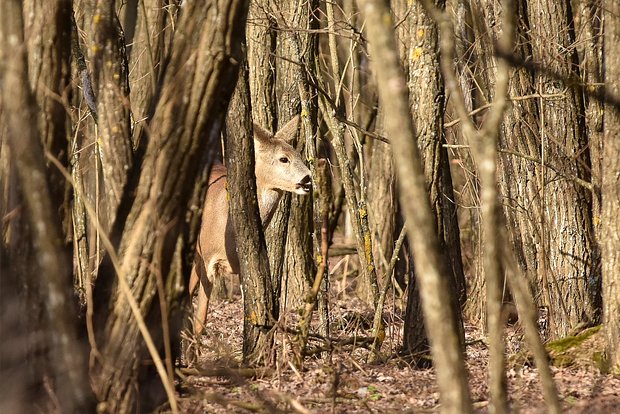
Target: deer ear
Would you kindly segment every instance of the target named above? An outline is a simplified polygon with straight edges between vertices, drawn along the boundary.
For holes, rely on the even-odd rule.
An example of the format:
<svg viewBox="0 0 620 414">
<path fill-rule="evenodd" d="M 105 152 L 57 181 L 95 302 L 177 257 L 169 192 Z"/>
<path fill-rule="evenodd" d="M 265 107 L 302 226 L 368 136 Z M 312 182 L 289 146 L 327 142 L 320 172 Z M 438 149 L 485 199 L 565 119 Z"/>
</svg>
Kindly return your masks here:
<svg viewBox="0 0 620 414">
<path fill-rule="evenodd" d="M 298 114 L 289 121 L 275 134 L 275 138 L 283 140 L 290 143 L 297 136 L 299 127 L 300 116 Z"/>
<path fill-rule="evenodd" d="M 263 144 L 268 143 L 272 138 L 272 134 L 262 127 L 256 123 L 253 123 L 253 129 L 254 137 L 255 141 L 256 141 Z"/>
</svg>

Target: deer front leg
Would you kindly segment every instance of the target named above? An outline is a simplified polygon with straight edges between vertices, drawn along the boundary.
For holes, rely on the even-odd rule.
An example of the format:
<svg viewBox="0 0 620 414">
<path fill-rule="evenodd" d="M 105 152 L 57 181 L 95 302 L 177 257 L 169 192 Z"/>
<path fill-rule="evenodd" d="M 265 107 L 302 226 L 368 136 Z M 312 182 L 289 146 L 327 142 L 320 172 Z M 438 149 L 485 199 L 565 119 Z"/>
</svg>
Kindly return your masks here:
<svg viewBox="0 0 620 414">
<path fill-rule="evenodd" d="M 195 262 L 191 272 L 189 283 L 189 290 L 188 292 L 190 301 L 190 305 L 191 303 L 194 292 L 200 280 L 196 269 L 197 265 L 196 260 Z"/>
</svg>

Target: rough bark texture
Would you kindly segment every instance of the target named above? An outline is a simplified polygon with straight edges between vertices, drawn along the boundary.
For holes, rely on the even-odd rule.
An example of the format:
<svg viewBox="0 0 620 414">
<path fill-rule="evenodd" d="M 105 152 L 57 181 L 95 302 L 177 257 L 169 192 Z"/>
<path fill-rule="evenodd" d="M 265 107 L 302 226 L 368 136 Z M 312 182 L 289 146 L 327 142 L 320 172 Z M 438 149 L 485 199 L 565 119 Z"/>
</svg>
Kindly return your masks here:
<svg viewBox="0 0 620 414">
<path fill-rule="evenodd" d="M 269 248 L 270 266 L 272 277 L 273 286 L 280 294 L 282 281 L 285 270 L 286 241 L 288 237 L 288 224 L 291 206 L 291 194 L 285 193 L 282 197 L 266 233 L 267 244 Z M 282 56 L 283 46 L 281 37 L 277 35 L 274 53 L 276 57 L 274 64 L 276 76 L 274 80 L 274 98 L 273 105 L 274 121 L 277 125 L 273 131 L 277 131 L 279 127 L 285 124 L 294 114 L 299 112 L 294 110 L 295 102 L 290 100 L 296 95 L 285 97 L 283 93 L 295 91 L 292 84 L 286 84 L 279 76 L 286 78 L 286 74 L 281 72 L 287 68 L 279 62 L 278 56 Z M 269 9 L 277 20 L 276 26 L 286 25 L 283 13 L 292 6 L 291 2 L 286 2 L 283 6 L 270 3 Z M 279 102 L 283 102 L 282 108 Z M 287 13 L 288 18 L 292 17 Z M 278 302 L 278 310 L 280 306 Z"/>
<path fill-rule="evenodd" d="M 263 365 L 274 359 L 272 332 L 270 328 L 275 322 L 277 298 L 273 288 L 269 270 L 269 262 L 256 193 L 256 180 L 254 172 L 254 150 L 252 128 L 252 112 L 250 102 L 247 61 L 244 61 L 240 70 L 237 86 L 230 105 L 226 153 L 231 216 L 235 232 L 237 251 L 244 294 L 244 313 L 243 358 L 245 363 L 252 365 Z"/>
<path fill-rule="evenodd" d="M 155 96 L 162 68 L 162 62 L 165 57 L 166 47 L 166 40 L 172 30 L 171 16 L 164 7 L 165 0 L 139 0 L 135 12 L 136 16 L 134 28 L 125 26 L 125 31 L 132 30 L 134 34 L 131 39 L 132 43 L 129 59 L 129 76 L 131 108 L 134 125 L 134 130 L 132 134 L 132 140 L 135 147 L 142 134 L 141 130 L 152 115 L 152 101 Z M 127 41 L 131 41 L 128 36 Z"/>
<path fill-rule="evenodd" d="M 127 192 L 123 201 L 131 207 L 119 209 L 119 223 L 124 223 L 123 227 L 115 226 L 112 236 L 115 241 L 115 231 L 122 230 L 120 241 L 120 278 L 125 278 L 144 318 L 150 322 L 148 327 L 158 349 L 164 348 L 159 306 L 152 304 L 159 284 L 166 287 L 166 299 L 180 294 L 170 286 L 170 264 L 179 235 L 188 231 L 181 218 L 186 210 L 198 171 L 196 167 L 204 162 L 205 154 L 216 146 L 228 101 L 236 83 L 237 65 L 241 60 L 240 44 L 243 37 L 247 6 L 245 2 L 220 0 L 205 8 L 203 4 L 188 3 L 183 8 L 175 38 L 172 55 L 163 80 L 161 96 L 149 127 L 150 136 L 135 188 Z M 96 296 L 100 302 L 97 313 L 105 318 L 97 326 L 101 360 L 92 372 L 95 390 L 109 412 L 134 412 L 138 404 L 147 411 L 160 402 L 163 396 L 160 377 L 145 375 L 147 370 L 141 362 L 146 357 L 140 328 L 116 279 L 111 263 L 106 260 L 99 276 Z M 170 332 L 171 341 L 178 342 L 178 332 Z M 164 314 L 169 310 L 161 309 Z"/>
<path fill-rule="evenodd" d="M 543 294 L 543 303 L 549 307 L 551 335 L 563 336 L 580 323 L 596 321 L 598 317 L 596 307 L 599 276 L 593 275 L 593 234 L 590 216 L 591 196 L 575 182 L 546 169 L 543 173 L 541 193 L 543 204 L 543 221 L 541 225 L 540 270 L 537 283 Z M 534 77 L 534 89 L 542 94 L 559 96 L 539 100 L 539 106 L 541 159 L 546 163 L 553 164 L 574 176 L 588 179 L 587 172 L 589 162 L 583 117 L 583 105 L 576 89 L 566 89 L 566 84 L 538 71 Z M 568 79 L 573 74 L 576 55 L 571 46 L 574 42 L 574 33 L 570 26 L 570 3 L 563 0 L 527 1 L 527 12 L 531 39 L 533 59 L 544 67 Z M 552 54 L 549 44 L 555 45 Z"/>
<path fill-rule="evenodd" d="M 620 135 L 620 108 L 609 105 L 605 105 L 603 165 L 602 170 L 602 199 L 603 203 L 602 234 L 604 322 L 607 341 L 607 356 L 610 368 L 616 373 L 620 372 L 620 222 L 618 215 L 620 208 Z M 620 4 L 612 0 L 604 1 L 605 22 L 604 57 L 606 66 L 605 79 L 606 87 L 615 97 L 620 97 L 620 56 L 618 52 L 620 45 Z"/>
<path fill-rule="evenodd" d="M 303 293 L 308 290 L 315 268 L 312 252 L 312 198 L 285 193 L 273 218 L 267 236 L 270 251 L 272 275 L 274 285 L 281 289 L 284 301 L 279 305 L 282 311 L 300 306 L 303 302 Z M 303 81 L 302 68 L 298 63 L 282 58 L 298 56 L 302 53 L 312 54 L 311 37 L 299 28 L 310 28 L 313 23 L 311 18 L 312 2 L 301 2 L 292 0 L 284 2 L 273 2 L 271 10 L 277 21 L 276 54 L 275 66 L 276 70 L 275 89 L 278 129 L 301 111 L 298 86 Z M 304 153 L 305 140 L 298 140 L 295 146 Z M 312 56 L 303 56 L 307 59 Z"/>
<path fill-rule="evenodd" d="M 394 245 L 396 228 L 397 200 L 395 174 L 390 145 L 379 141 L 370 142 L 368 174 L 368 201 L 369 225 L 372 232 L 374 255 L 378 269 L 384 275 L 387 268 L 387 263 L 391 257 Z"/>
<path fill-rule="evenodd" d="M 316 36 L 299 29 L 303 28 L 310 30 L 317 28 L 317 22 L 314 15 L 315 1 L 301 2 L 292 0 L 287 11 L 283 12 L 284 19 L 280 24 L 291 31 L 283 30 L 280 35 L 278 54 L 294 57 L 293 63 L 283 59 L 279 60 L 277 89 L 278 95 L 279 122 L 281 126 L 301 111 L 301 98 L 299 92 L 299 85 L 306 82 L 304 63 L 313 62 L 316 52 Z M 316 269 L 313 252 L 313 197 L 291 195 L 291 210 L 288 224 L 285 271 L 286 281 L 282 293 L 286 295 L 281 305 L 283 313 L 286 309 L 295 309 L 302 306 L 305 294 L 309 291 Z M 304 159 L 308 160 L 311 153 L 317 153 L 309 148 L 304 130 L 308 125 L 302 126 L 296 148 L 300 149 Z M 313 126 L 309 132 L 313 138 L 317 129 Z M 316 100 L 310 100 L 307 105 L 316 107 Z M 315 142 L 308 142 L 314 146 Z"/>
<path fill-rule="evenodd" d="M 99 200 L 105 208 L 101 213 L 100 221 L 104 223 L 104 228 L 109 229 L 116 217 L 116 211 L 120 202 L 127 179 L 127 175 L 133 163 L 133 156 L 130 135 L 130 106 L 128 102 L 129 90 L 127 60 L 124 35 L 113 2 L 105 0 L 95 0 L 91 6 L 92 20 L 88 26 L 90 37 L 88 45 L 89 57 L 91 62 L 92 80 L 97 102 L 98 136 L 96 141 L 103 179 L 102 198 Z"/>
<path fill-rule="evenodd" d="M 575 42 L 579 58 L 579 70 L 582 80 L 587 88 L 593 89 L 602 82 L 602 57 L 601 2 L 593 2 L 585 0 L 573 2 L 573 19 L 575 27 Z M 597 241 L 597 245 L 594 250 L 594 264 L 599 266 L 600 262 L 601 195 L 600 191 L 601 185 L 603 137 L 603 103 L 584 94 L 585 118 L 585 124 L 589 145 L 591 164 L 591 180 L 594 190 L 592 196 L 592 223 Z M 599 268 L 594 272 L 600 272 Z"/>
<path fill-rule="evenodd" d="M 71 3 L 66 1 L 29 0 L 24 2 L 25 33 L 28 45 L 28 62 L 30 83 L 39 108 L 38 117 L 38 126 L 45 149 L 63 165 L 67 166 L 67 135 L 66 110 L 63 104 L 67 98 L 70 73 Z M 67 236 L 70 220 L 68 213 L 70 209 L 67 197 L 67 183 L 59 170 L 48 162 L 50 189 L 54 204 L 61 208 L 57 213 L 63 224 L 63 235 Z"/>
<path fill-rule="evenodd" d="M 248 22 L 246 34 L 247 54 L 248 65 L 252 68 L 249 74 L 249 81 L 252 104 L 253 121 L 273 132 L 277 130 L 276 117 L 275 74 L 276 44 L 276 36 L 274 16 L 269 11 L 270 0 L 257 0 L 251 2 L 248 18 Z"/>
<path fill-rule="evenodd" d="M 416 135 L 410 116 L 406 83 L 400 68 L 398 54 L 392 31 L 392 21 L 389 10 L 383 1 L 358 1 L 367 22 L 366 28 L 378 84 L 379 94 L 385 110 L 391 116 L 387 118 L 385 128 L 391 140 L 399 179 L 400 197 L 407 221 L 408 234 L 416 261 L 417 273 L 433 358 L 437 373 L 443 413 L 468 413 L 472 410 L 465 368 L 460 349 L 458 330 L 454 314 L 455 310 L 452 301 L 441 300 L 446 292 L 450 292 L 447 265 L 441 258 L 437 229 L 428 198 L 423 167 L 418 149 L 410 138 Z"/>
<path fill-rule="evenodd" d="M 408 71 L 408 83 L 410 108 L 417 137 L 417 143 L 423 160 L 427 186 L 434 216 L 436 221 L 441 250 L 446 252 L 446 258 L 450 261 L 452 273 L 450 281 L 456 300 L 453 307 L 460 310 L 465 300 L 465 282 L 461 259 L 460 238 L 447 152 L 442 145 L 445 141 L 443 134 L 444 88 L 438 70 L 439 64 L 436 52 L 438 47 L 438 38 L 437 27 L 420 4 L 414 4 L 407 10 L 408 14 L 401 26 L 406 33 L 402 39 L 408 39 L 403 55 L 403 60 Z M 409 341 L 416 344 L 421 342 L 408 337 L 421 334 L 409 330 L 405 324 L 405 349 Z M 458 326 L 462 326 L 461 313 L 457 311 Z M 419 318 L 419 315 L 407 314 L 406 319 Z M 411 349 L 412 352 L 419 352 L 419 349 Z M 419 300 L 413 296 L 408 300 Z"/>
<path fill-rule="evenodd" d="M 276 82 L 278 70 L 277 59 L 277 51 L 278 43 L 276 30 L 278 18 L 281 18 L 278 7 L 270 0 L 261 0 L 252 3 L 249 14 L 248 29 L 246 34 L 248 67 L 252 68 L 249 74 L 249 80 L 253 117 L 254 121 L 272 131 L 278 131 L 278 110 L 276 90 Z M 286 193 L 280 201 L 280 206 L 276 211 L 269 226 L 265 231 L 269 254 L 272 283 L 272 288 L 277 295 L 277 301 L 275 307 L 278 316 L 284 260 L 285 246 L 287 235 L 287 223 L 290 205 L 290 194 Z M 281 126 L 291 117 L 281 120 Z"/>
<path fill-rule="evenodd" d="M 31 278 L 28 284 L 37 289 L 45 309 L 45 320 L 49 328 L 49 362 L 61 411 L 70 413 L 91 412 L 93 408 L 93 401 L 86 377 L 84 356 L 75 330 L 73 305 L 70 284 L 70 267 L 67 253 L 63 245 L 62 229 L 57 215 L 58 207 L 51 194 L 40 131 L 37 122 L 37 104 L 28 79 L 28 64 L 24 39 L 24 25 L 22 3 L 16 0 L 5 2 L 0 12 L 0 51 L 3 108 L 7 114 L 7 136 L 15 166 L 27 217 L 30 225 L 33 248 L 29 272 L 22 276 Z M 52 63 L 48 58 L 41 61 L 42 68 L 49 69 Z M 51 10 L 61 9 L 60 1 L 51 5 Z"/>
</svg>

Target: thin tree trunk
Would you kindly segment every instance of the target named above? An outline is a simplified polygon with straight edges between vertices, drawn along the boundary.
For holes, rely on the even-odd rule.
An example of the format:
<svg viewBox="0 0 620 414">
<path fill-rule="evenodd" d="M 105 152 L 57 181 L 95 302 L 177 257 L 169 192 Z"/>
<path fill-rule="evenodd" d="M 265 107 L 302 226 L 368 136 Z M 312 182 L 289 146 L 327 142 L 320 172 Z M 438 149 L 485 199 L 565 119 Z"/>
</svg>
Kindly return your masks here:
<svg viewBox="0 0 620 414">
<path fill-rule="evenodd" d="M 472 410 L 465 368 L 462 356 L 453 302 L 441 300 L 445 292 L 450 292 L 447 266 L 440 253 L 437 229 L 428 198 L 423 167 L 418 149 L 410 138 L 416 135 L 409 110 L 406 82 L 399 66 L 399 59 L 392 31 L 392 22 L 389 10 L 383 1 L 361 0 L 358 3 L 366 19 L 371 52 L 377 77 L 379 94 L 385 110 L 390 116 L 386 121 L 385 128 L 391 140 L 399 179 L 400 197 L 407 221 L 408 234 L 416 261 L 417 274 L 422 298 L 422 303 L 432 347 L 433 360 L 436 367 L 443 413 L 468 413 Z"/>
<path fill-rule="evenodd" d="M 251 2 L 250 6 L 246 36 L 248 66 L 252 68 L 249 74 L 249 80 L 253 121 L 271 131 L 277 131 L 276 114 L 275 78 L 276 38 L 275 22 L 273 14 L 269 13 L 271 0 L 256 0 Z"/>
<path fill-rule="evenodd" d="M 132 134 L 132 141 L 135 149 L 142 135 L 141 130 L 152 115 L 152 102 L 156 94 L 166 50 L 165 43 L 173 26 L 169 15 L 164 7 L 164 0 L 138 0 L 136 15 L 135 25 L 131 30 L 135 33 L 131 40 L 132 45 L 129 57 L 129 76 L 131 109 L 134 125 L 134 130 Z M 125 27 L 126 32 L 131 29 Z"/>
<path fill-rule="evenodd" d="M 283 29 L 278 36 L 278 56 L 293 56 L 293 63 L 283 59 L 277 61 L 278 74 L 276 86 L 278 99 L 279 121 L 282 127 L 286 121 L 302 111 L 299 85 L 306 82 L 303 62 L 312 62 L 316 53 L 316 36 L 306 32 L 317 28 L 317 22 L 314 16 L 315 1 L 307 1 L 292 0 L 287 6 L 283 7 L 281 24 Z M 282 291 L 286 299 L 281 305 L 281 311 L 299 308 L 304 302 L 304 296 L 310 289 L 316 270 L 316 264 L 312 253 L 314 249 L 312 237 L 313 231 L 313 198 L 291 194 L 290 212 L 288 223 L 285 266 L 284 274 L 287 279 Z M 297 148 L 301 150 L 304 159 L 310 159 L 309 154 L 316 154 L 316 150 L 307 147 L 306 143 L 315 146 L 315 142 L 307 142 L 305 134 L 300 133 Z M 316 111 L 316 98 L 306 102 L 308 109 Z M 316 127 L 307 132 L 313 137 L 316 135 Z M 317 163 L 314 158 L 311 162 Z"/>
<path fill-rule="evenodd" d="M 90 37 L 88 47 L 91 64 L 93 88 L 96 95 L 98 134 L 96 141 L 103 179 L 102 196 L 98 201 L 106 208 L 99 217 L 105 229 L 109 229 L 116 217 L 116 211 L 120 202 L 127 179 L 127 175 L 133 163 L 133 157 L 131 139 L 129 94 L 128 71 L 124 35 L 113 2 L 106 0 L 93 0 L 90 6 L 93 13 L 92 20 L 87 27 Z"/>
<path fill-rule="evenodd" d="M 249 88 L 247 60 L 241 66 L 236 89 L 232 99 L 228 116 L 228 138 L 226 147 L 230 213 L 235 234 L 244 298 L 243 358 L 245 363 L 251 365 L 264 365 L 274 360 L 273 337 L 270 327 L 274 325 L 275 321 L 277 299 L 270 276 L 268 254 L 258 207 L 254 169 L 255 161 L 252 128 L 252 113 Z"/>
<path fill-rule="evenodd" d="M 24 2 L 25 33 L 28 44 L 28 62 L 30 83 L 39 107 L 38 126 L 45 149 L 65 167 L 67 163 L 68 146 L 67 139 L 69 133 L 66 121 L 66 110 L 63 104 L 70 81 L 70 61 L 71 19 L 72 13 L 71 2 L 61 1 L 28 0 Z M 47 162 L 51 194 L 54 204 L 61 208 L 57 213 L 62 223 L 63 236 L 67 237 L 70 227 L 70 213 L 68 184 L 59 169 Z M 55 42 L 50 42 L 46 39 L 55 39 Z"/>
<path fill-rule="evenodd" d="M 482 330 L 486 329 L 486 283 L 484 276 L 482 257 L 480 202 L 479 197 L 480 192 L 477 171 L 467 141 L 463 136 L 461 128 L 452 121 L 449 129 L 445 127 L 444 132 L 447 142 L 458 145 L 450 149 L 455 165 L 453 178 L 459 204 L 466 208 L 459 209 L 462 231 L 460 231 L 464 272 L 469 277 L 465 303 L 462 304 L 465 317 L 469 323 L 477 326 Z M 488 104 L 488 97 L 484 96 L 483 89 L 493 85 L 480 80 L 482 71 L 475 66 L 482 57 L 481 51 L 491 51 L 481 46 L 480 34 L 475 33 L 474 29 L 486 30 L 486 26 L 473 25 L 472 3 L 458 0 L 446 0 L 446 9 L 453 16 L 454 22 L 456 49 L 455 63 L 459 74 L 458 79 L 466 108 L 469 112 L 479 103 Z M 452 99 L 446 99 L 446 119 L 459 118 Z"/>
</svg>

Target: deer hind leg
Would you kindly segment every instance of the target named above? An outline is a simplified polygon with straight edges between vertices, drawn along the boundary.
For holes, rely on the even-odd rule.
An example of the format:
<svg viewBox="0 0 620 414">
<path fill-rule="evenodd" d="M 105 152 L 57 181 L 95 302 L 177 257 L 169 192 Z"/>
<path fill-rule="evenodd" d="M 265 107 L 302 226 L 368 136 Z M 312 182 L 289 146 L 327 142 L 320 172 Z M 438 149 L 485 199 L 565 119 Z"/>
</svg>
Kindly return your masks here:
<svg viewBox="0 0 620 414">
<path fill-rule="evenodd" d="M 213 288 L 213 281 L 218 271 L 217 263 L 211 263 L 207 269 L 203 266 L 201 271 L 198 272 L 197 276 L 199 276 L 200 286 L 198 293 L 197 308 L 194 317 L 194 331 L 195 335 L 201 335 L 205 326 L 207 315 L 210 296 Z"/>
<path fill-rule="evenodd" d="M 200 282 L 200 274 L 204 273 L 205 264 L 200 254 L 197 252 L 195 256 L 194 261 L 191 272 L 190 277 L 188 289 L 188 292 L 190 307 L 193 302 L 193 296 L 197 287 L 199 286 Z M 193 317 L 194 315 L 193 329 L 195 333 L 196 331 L 197 311 L 195 311 Z M 199 291 L 199 296 L 198 303 L 201 304 L 200 293 Z M 199 290 L 202 291 L 202 289 Z"/>
</svg>

